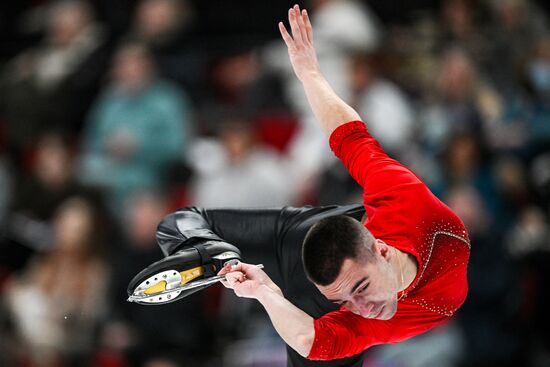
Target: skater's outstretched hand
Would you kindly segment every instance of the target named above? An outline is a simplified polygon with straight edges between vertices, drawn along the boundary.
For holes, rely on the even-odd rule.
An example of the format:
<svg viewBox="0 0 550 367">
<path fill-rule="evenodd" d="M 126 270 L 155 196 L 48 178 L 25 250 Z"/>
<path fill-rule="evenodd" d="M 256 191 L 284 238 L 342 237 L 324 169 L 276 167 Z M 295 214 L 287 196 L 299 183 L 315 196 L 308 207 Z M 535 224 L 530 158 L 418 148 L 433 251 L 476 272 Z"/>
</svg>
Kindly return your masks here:
<svg viewBox="0 0 550 367">
<path fill-rule="evenodd" d="M 288 18 L 292 34 L 290 35 L 282 22 L 279 22 L 279 29 L 282 37 L 288 48 L 289 57 L 295 73 L 302 82 L 309 76 L 313 76 L 320 73 L 320 69 L 317 58 L 315 49 L 313 45 L 313 33 L 311 23 L 306 9 L 300 10 L 299 5 L 296 5 L 288 10 Z"/>
<path fill-rule="evenodd" d="M 311 24 L 306 10 L 301 10 L 297 4 L 288 10 L 288 18 L 292 35 L 288 32 L 283 23 L 279 21 L 279 30 L 288 50 L 289 57 L 295 74 L 301 82 L 311 108 L 326 136 L 330 137 L 333 131 L 339 126 L 351 121 L 361 120 L 359 114 L 350 106 L 338 97 L 321 72 L 313 42 L 313 33 Z"/>
<path fill-rule="evenodd" d="M 255 265 L 240 262 L 235 265 L 228 264 L 219 271 L 218 275 L 225 275 L 225 280 L 221 283 L 228 288 L 233 289 L 236 295 L 240 297 L 257 299 L 263 291 L 267 290 L 267 289 L 281 293 L 280 289 L 278 287 L 264 271 Z"/>
</svg>

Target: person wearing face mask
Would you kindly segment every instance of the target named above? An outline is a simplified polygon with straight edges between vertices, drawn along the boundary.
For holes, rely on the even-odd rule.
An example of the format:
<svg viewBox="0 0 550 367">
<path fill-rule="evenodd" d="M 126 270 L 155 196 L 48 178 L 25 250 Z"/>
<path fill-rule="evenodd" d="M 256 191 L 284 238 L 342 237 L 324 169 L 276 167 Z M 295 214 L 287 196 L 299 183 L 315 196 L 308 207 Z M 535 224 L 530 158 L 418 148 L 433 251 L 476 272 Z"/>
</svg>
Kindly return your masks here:
<svg viewBox="0 0 550 367">
<path fill-rule="evenodd" d="M 463 303 L 467 294 L 467 267 L 470 251 L 469 236 L 462 221 L 452 210 L 434 196 L 423 182 L 411 171 L 388 156 L 370 134 L 356 112 L 336 95 L 321 74 L 313 46 L 312 31 L 307 12 L 296 6 L 289 10 L 290 35 L 281 21 L 279 28 L 288 50 L 295 73 L 302 83 L 309 102 L 333 150 L 363 189 L 363 205 L 293 208 L 261 210 L 183 208 L 165 217 L 158 227 L 157 240 L 167 258 L 147 269 L 152 271 L 163 263 L 173 262 L 201 242 L 230 243 L 238 247 L 246 257 L 247 263 L 227 264 L 217 273 L 225 276 L 224 284 L 239 296 L 258 300 L 266 310 L 275 328 L 287 345 L 289 366 L 362 366 L 362 352 L 373 345 L 400 342 L 427 331 L 449 320 Z M 251 263 L 262 261 L 270 275 Z"/>
</svg>

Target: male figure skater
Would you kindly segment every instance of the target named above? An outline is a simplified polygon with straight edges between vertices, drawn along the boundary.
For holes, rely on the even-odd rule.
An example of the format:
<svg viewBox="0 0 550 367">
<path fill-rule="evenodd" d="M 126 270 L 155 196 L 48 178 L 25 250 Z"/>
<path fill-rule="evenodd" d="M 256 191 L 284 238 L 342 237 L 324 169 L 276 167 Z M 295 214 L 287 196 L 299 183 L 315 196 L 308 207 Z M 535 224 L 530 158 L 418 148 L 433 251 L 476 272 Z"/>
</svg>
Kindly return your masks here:
<svg viewBox="0 0 550 367">
<path fill-rule="evenodd" d="M 373 345 L 399 342 L 424 332 L 448 320 L 464 302 L 468 289 L 466 273 L 470 249 L 468 236 L 462 221 L 444 204 L 433 195 L 422 181 L 408 169 L 387 156 L 355 111 L 335 94 L 321 73 L 313 45 L 312 29 L 307 12 L 296 5 L 289 10 L 290 35 L 281 21 L 279 27 L 295 73 L 302 83 L 310 105 L 329 141 L 331 148 L 364 190 L 363 205 L 315 208 L 286 208 L 275 210 L 207 210 L 195 208 L 182 209 L 166 217 L 159 226 L 157 238 L 166 258 L 160 262 L 173 260 L 183 248 L 205 241 L 228 242 L 240 248 L 244 255 L 260 250 L 266 258 L 272 248 L 277 264 L 280 288 L 261 268 L 245 263 L 225 266 L 219 273 L 226 276 L 224 284 L 239 296 L 258 300 L 266 310 L 276 330 L 288 345 L 290 366 L 362 366 L 361 352 Z"/>
</svg>

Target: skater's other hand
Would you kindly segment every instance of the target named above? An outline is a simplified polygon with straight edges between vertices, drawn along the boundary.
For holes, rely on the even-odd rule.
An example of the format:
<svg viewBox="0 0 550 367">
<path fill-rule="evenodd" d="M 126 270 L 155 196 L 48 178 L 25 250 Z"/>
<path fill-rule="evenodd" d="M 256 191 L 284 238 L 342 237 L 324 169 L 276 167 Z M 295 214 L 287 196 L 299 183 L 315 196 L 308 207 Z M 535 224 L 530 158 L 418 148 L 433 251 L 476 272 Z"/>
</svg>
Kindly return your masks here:
<svg viewBox="0 0 550 367">
<path fill-rule="evenodd" d="M 234 290 L 235 294 L 240 297 L 249 298 L 258 298 L 261 292 L 268 288 L 279 293 L 281 292 L 278 287 L 264 271 L 255 265 L 240 262 L 235 265 L 228 264 L 218 272 L 218 275 L 225 275 L 225 279 L 221 283 L 226 287 Z"/>
</svg>

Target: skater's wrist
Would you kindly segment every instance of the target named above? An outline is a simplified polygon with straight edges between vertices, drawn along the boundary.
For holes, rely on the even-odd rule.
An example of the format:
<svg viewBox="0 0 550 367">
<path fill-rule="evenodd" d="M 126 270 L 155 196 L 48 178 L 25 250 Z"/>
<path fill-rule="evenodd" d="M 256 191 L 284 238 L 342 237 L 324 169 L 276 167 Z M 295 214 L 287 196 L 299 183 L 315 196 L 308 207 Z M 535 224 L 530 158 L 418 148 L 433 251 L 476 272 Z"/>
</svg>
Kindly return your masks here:
<svg viewBox="0 0 550 367">
<path fill-rule="evenodd" d="M 268 302 L 274 298 L 272 297 L 284 297 L 280 288 L 273 283 L 272 285 L 267 284 L 263 284 L 259 287 L 256 295 L 257 297 L 256 298 L 259 302 L 263 304 L 266 302 Z"/>
</svg>

